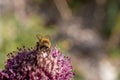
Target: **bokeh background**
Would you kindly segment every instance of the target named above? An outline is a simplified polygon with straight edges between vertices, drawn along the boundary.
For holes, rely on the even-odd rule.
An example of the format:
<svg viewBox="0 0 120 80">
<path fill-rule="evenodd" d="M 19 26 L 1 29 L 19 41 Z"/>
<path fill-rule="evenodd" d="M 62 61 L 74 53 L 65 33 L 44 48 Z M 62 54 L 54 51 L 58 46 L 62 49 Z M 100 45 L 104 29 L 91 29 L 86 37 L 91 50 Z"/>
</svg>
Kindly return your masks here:
<svg viewBox="0 0 120 80">
<path fill-rule="evenodd" d="M 51 41 L 52 45 L 53 46 L 57 45 L 64 54 L 69 56 L 71 58 L 71 62 L 73 66 L 75 74 L 74 80 L 120 80 L 120 0 L 0 0 L 0 69 L 4 69 L 4 63 L 7 58 L 6 55 L 10 52 L 18 50 L 15 48 L 24 46 L 29 47 L 34 47 L 37 40 L 36 35 L 37 34 L 45 35 L 49 35 L 51 37 Z"/>
</svg>

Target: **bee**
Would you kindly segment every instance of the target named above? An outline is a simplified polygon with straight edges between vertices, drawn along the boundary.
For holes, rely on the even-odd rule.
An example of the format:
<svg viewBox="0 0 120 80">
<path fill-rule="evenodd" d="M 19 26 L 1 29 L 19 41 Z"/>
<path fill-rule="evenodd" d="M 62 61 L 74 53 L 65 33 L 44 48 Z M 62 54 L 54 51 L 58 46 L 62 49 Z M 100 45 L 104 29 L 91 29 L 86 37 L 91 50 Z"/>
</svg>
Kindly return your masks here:
<svg viewBox="0 0 120 80">
<path fill-rule="evenodd" d="M 40 49 L 45 48 L 50 48 L 51 46 L 51 44 L 50 39 L 48 35 L 44 36 L 42 36 L 39 34 L 36 35 L 36 36 L 38 39 L 39 40 L 38 43 Z"/>
</svg>

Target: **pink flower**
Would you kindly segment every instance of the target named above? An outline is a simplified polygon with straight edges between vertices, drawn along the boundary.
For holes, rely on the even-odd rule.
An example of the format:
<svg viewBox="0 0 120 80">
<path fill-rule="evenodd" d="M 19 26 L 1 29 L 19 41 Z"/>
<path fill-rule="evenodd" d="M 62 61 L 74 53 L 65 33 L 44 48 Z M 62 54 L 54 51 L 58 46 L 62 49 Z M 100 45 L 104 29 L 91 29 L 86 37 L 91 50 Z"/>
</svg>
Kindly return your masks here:
<svg viewBox="0 0 120 80">
<path fill-rule="evenodd" d="M 11 52 L 8 56 L 8 61 L 7 59 L 5 66 L 5 70 L 4 68 L 1 72 L 0 70 L 0 80 L 72 80 L 73 76 L 74 78 L 74 73 L 72 71 L 72 65 L 71 67 L 70 59 L 68 57 L 63 55 L 56 47 L 52 48 L 41 49 L 38 47 L 40 47 L 39 45 L 37 46 L 33 49 L 27 49 L 24 47 L 17 50 L 19 51 L 12 53 Z"/>
</svg>

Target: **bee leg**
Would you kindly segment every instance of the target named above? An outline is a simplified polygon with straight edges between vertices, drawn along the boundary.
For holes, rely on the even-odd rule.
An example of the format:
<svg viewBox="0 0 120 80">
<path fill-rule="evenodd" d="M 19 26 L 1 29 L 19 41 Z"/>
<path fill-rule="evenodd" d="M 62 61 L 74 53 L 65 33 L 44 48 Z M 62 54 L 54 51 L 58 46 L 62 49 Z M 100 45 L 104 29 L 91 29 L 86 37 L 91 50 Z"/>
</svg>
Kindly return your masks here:
<svg viewBox="0 0 120 80">
<path fill-rule="evenodd" d="M 39 50 L 40 48 L 40 43 L 38 41 L 36 44 L 36 50 Z"/>
</svg>

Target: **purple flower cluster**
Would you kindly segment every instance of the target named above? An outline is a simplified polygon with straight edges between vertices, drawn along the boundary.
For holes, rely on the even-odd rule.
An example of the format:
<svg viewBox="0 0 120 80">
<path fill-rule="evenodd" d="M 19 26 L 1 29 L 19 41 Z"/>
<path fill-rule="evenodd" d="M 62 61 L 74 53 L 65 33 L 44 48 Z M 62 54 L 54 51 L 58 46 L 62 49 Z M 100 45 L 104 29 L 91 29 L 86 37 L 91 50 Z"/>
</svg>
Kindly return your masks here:
<svg viewBox="0 0 120 80">
<path fill-rule="evenodd" d="M 33 49 L 19 48 L 17 52 L 11 53 L 8 55 L 8 58 L 5 65 L 5 70 L 4 68 L 1 72 L 0 70 L 0 80 L 72 80 L 73 76 L 74 78 L 74 73 L 72 71 L 72 67 L 70 63 L 70 59 L 62 54 L 61 53 L 56 47 L 52 48 L 53 49 L 49 48 L 43 49 L 38 49 L 39 46 L 37 46 Z"/>
</svg>

